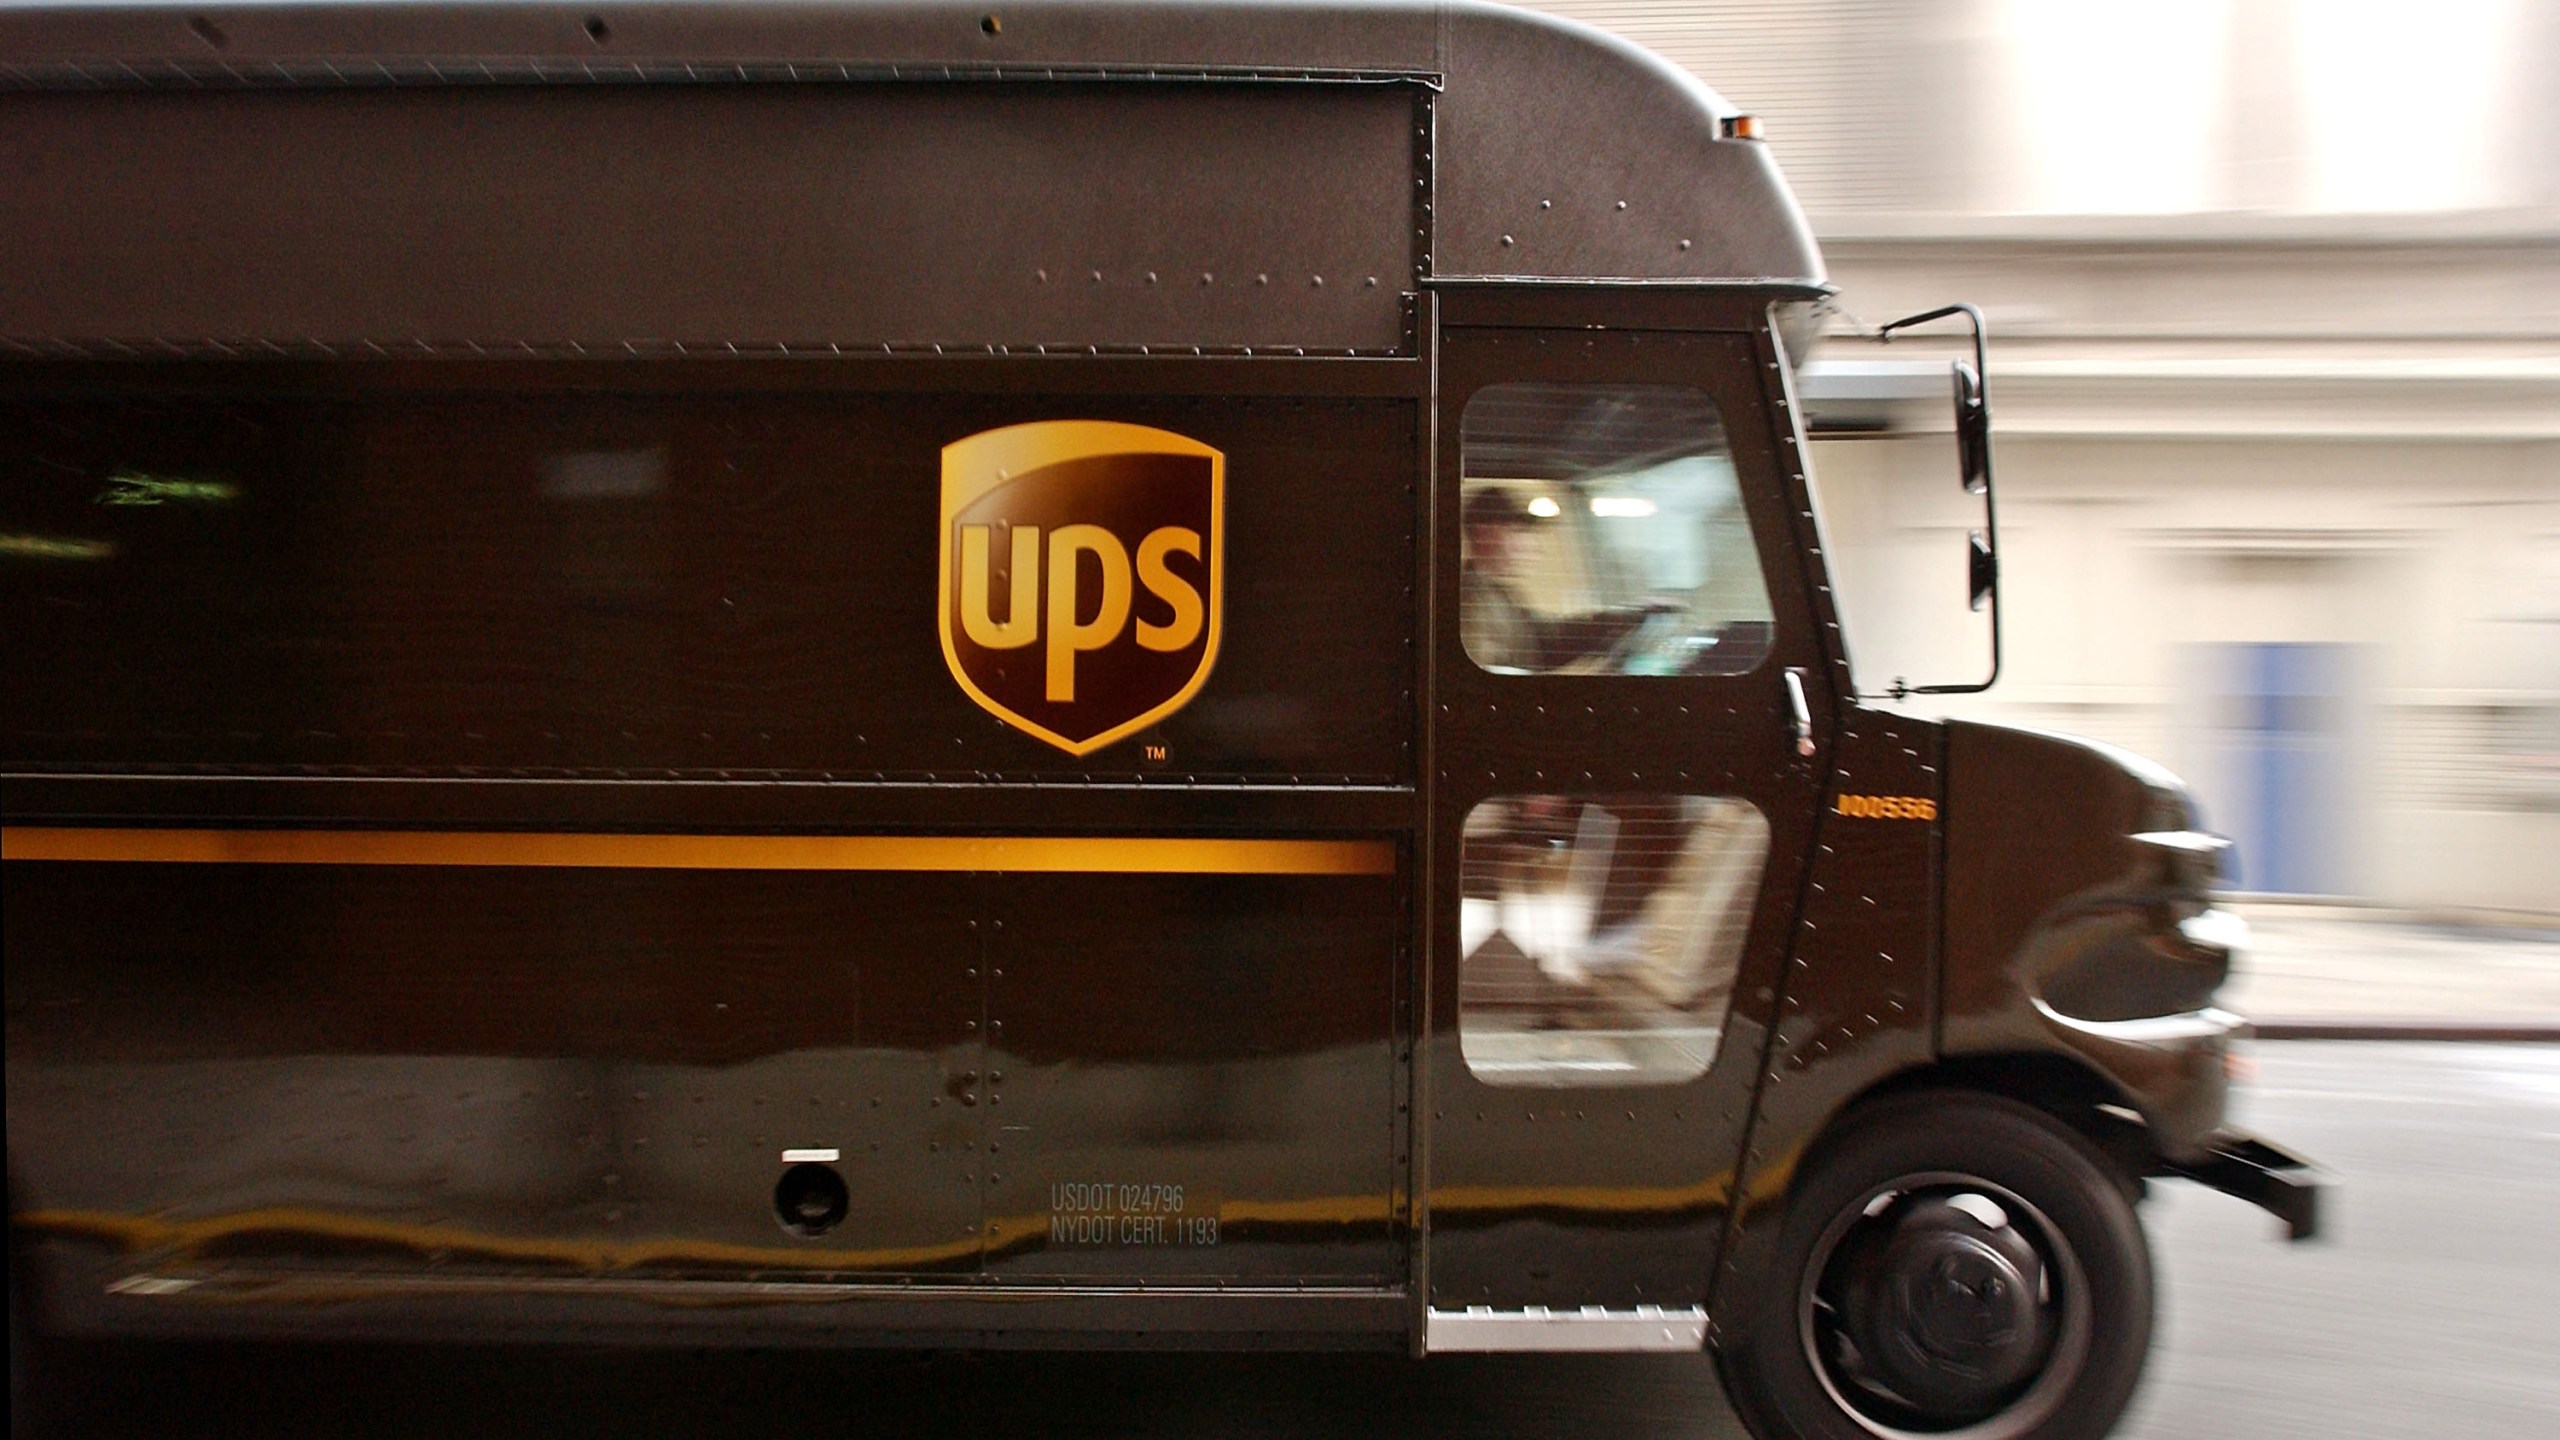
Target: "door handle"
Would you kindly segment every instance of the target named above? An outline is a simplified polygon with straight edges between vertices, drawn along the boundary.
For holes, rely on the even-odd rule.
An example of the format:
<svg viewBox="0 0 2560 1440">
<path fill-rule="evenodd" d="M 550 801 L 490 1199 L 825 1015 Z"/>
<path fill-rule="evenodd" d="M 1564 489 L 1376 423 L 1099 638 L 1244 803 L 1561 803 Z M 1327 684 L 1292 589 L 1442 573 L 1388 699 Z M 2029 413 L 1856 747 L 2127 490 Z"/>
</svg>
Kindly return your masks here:
<svg viewBox="0 0 2560 1440">
<path fill-rule="evenodd" d="M 1782 673 L 1792 714 L 1792 723 L 1797 752 L 1801 757 L 1812 757 L 1816 751 L 1810 709 L 1803 683 L 1803 670 L 1799 667 L 1789 667 Z"/>
</svg>

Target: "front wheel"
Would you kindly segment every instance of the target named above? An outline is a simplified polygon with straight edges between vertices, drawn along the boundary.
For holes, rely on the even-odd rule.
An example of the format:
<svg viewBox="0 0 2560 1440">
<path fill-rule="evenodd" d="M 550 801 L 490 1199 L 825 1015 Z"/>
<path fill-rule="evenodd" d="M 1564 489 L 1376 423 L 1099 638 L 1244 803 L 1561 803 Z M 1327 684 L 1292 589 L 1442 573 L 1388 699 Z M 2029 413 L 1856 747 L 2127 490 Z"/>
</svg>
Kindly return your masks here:
<svg viewBox="0 0 2560 1440">
<path fill-rule="evenodd" d="M 1993 1096 L 1940 1090 L 1900 1096 L 1863 1108 L 1796 1186 L 1767 1272 L 1737 1288 L 1754 1309 L 1720 1358 L 1736 1409 L 1763 1440 L 2096 1440 L 2110 1430 L 2132 1395 L 2147 1353 L 2153 1304 L 2148 1252 L 2127 1191 L 2097 1151 L 2073 1131 L 2032 1108 Z"/>
</svg>

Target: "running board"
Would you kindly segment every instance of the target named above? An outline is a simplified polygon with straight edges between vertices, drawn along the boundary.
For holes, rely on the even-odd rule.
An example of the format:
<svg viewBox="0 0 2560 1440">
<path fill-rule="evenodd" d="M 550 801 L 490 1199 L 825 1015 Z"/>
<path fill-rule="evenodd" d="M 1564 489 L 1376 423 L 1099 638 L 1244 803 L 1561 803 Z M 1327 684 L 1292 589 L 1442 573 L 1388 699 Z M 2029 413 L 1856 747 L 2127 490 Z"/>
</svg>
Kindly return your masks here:
<svg viewBox="0 0 2560 1440">
<path fill-rule="evenodd" d="M 1702 1307 L 1672 1308 L 1642 1305 L 1626 1311 L 1593 1306 L 1565 1310 L 1533 1305 L 1517 1311 L 1473 1306 L 1460 1310 L 1431 1309 L 1426 1314 L 1425 1351 L 1432 1353 L 1520 1351 L 1583 1352 L 1696 1351 L 1703 1349 L 1707 1314 Z"/>
</svg>

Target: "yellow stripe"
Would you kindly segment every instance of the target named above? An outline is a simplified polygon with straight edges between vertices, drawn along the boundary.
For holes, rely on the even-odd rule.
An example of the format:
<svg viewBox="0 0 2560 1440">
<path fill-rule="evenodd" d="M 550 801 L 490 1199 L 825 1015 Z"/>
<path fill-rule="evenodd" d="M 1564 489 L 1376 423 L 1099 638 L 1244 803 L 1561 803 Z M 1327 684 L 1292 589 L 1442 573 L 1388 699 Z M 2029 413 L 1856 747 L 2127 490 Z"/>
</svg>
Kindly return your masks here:
<svg viewBox="0 0 2560 1440">
<path fill-rule="evenodd" d="M 1396 849 L 1388 841 L 1078 837 L 965 837 L 650 835 L 484 832 L 257 830 L 0 827 L 0 860 L 244 864 L 568 867 L 646 869 L 1373 875 L 1394 874 Z"/>
</svg>

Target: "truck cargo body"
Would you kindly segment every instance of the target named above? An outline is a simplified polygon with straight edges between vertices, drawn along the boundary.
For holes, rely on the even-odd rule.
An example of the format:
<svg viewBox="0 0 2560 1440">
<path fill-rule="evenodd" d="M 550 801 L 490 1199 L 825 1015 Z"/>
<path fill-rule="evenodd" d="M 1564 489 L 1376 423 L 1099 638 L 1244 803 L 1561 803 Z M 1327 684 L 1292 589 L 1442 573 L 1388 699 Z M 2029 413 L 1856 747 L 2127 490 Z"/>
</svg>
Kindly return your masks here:
<svg viewBox="0 0 2560 1440">
<path fill-rule="evenodd" d="M 2046 1104 L 2139 1176 L 2215 1157 L 2228 1018 L 2208 1008 L 2227 956 L 2199 938 L 2174 984 L 2113 984 L 2208 906 L 2176 783 L 2062 743 L 1980 736 L 1859 703 L 1826 577 L 1792 386 L 1823 276 L 1768 154 L 1711 92 L 1596 34 L 1480 7 L 1034 7 L 644 6 L 600 13 L 325 5 L 0 9 L 0 164 L 32 199 L 1 221 L 0 600 L 5 609 L 7 1062 L 13 1245 L 45 1324 L 74 1332 L 701 1337 L 943 1343 L 1678 1349 L 1746 1336 L 1791 1191 L 1863 1099 L 1959 1083 Z M 2039 879 L 2004 868 L 2059 792 L 2083 799 Z M 1988 757 L 1971 788 L 1950 781 L 1950 751 Z"/>
</svg>

